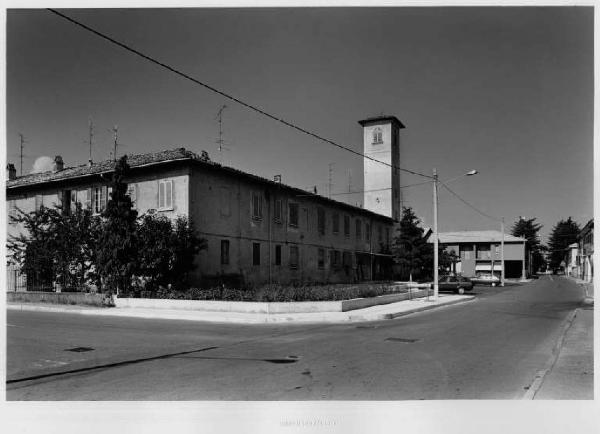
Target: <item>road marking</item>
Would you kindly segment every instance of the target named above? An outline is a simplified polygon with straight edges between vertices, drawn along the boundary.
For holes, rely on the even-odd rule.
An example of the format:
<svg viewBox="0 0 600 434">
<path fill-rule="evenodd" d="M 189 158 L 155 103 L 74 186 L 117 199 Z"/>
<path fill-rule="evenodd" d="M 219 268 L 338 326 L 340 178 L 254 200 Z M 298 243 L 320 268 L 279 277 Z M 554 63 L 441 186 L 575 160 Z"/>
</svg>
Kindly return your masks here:
<svg viewBox="0 0 600 434">
<path fill-rule="evenodd" d="M 530 385 L 528 389 L 521 399 L 526 400 L 533 400 L 537 392 L 538 392 L 542 385 L 546 375 L 552 370 L 560 354 L 565 337 L 568 330 L 571 326 L 576 316 L 579 309 L 576 309 L 570 313 L 562 328 L 561 334 L 552 350 L 552 354 L 546 364 L 545 368 L 537 372 L 533 382 Z"/>
</svg>

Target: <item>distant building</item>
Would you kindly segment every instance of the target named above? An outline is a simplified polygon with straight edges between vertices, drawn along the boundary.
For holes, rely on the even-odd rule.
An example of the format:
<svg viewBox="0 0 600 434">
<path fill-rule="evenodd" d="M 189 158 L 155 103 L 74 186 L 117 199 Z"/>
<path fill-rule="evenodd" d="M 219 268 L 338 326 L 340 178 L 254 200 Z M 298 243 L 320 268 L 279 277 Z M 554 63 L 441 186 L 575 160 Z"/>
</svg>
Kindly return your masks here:
<svg viewBox="0 0 600 434">
<path fill-rule="evenodd" d="M 500 231 L 489 230 L 485 231 L 472 231 L 446 232 L 438 234 L 439 244 L 448 252 L 454 252 L 458 260 L 455 266 L 455 272 L 467 277 L 473 277 L 482 272 L 495 274 L 500 278 L 502 270 L 502 258 L 501 245 L 502 235 Z M 525 277 L 526 239 L 504 234 L 504 262 L 506 278 L 516 278 Z M 433 243 L 433 239 L 431 235 L 427 241 Z"/>
<path fill-rule="evenodd" d="M 568 246 L 567 251 L 565 258 L 565 271 L 566 275 L 570 276 L 579 277 L 580 273 L 579 267 L 578 248 L 578 243 L 574 243 Z"/>
<path fill-rule="evenodd" d="M 588 282 L 593 281 L 593 265 L 594 243 L 594 220 L 590 219 L 580 232 L 577 239 L 579 254 L 579 277 Z"/>
<path fill-rule="evenodd" d="M 199 285 L 231 282 L 260 285 L 265 283 L 348 282 L 386 279 L 390 277 L 392 261 L 390 247 L 394 224 L 392 216 L 399 208 L 399 185 L 390 169 L 384 180 L 379 179 L 381 172 L 365 161 L 365 185 L 387 188 L 378 201 L 366 193 L 364 209 L 283 184 L 280 179 L 273 181 L 212 162 L 207 155 L 200 156 L 183 148 L 129 156 L 130 174 L 127 179 L 128 191 L 139 214 L 153 211 L 171 218 L 181 215 L 189 217 L 200 236 L 207 240 L 207 248 L 198 255 L 194 283 Z M 67 213 L 78 202 L 98 215 L 104 210 L 111 193 L 109 185 L 115 162 L 108 161 L 65 168 L 61 157 L 56 157 L 54 171 L 16 177 L 13 165 L 9 164 L 6 190 L 9 214 L 15 214 L 17 207 L 26 212 L 57 204 Z M 365 147 L 380 146 L 388 151 L 399 165 L 397 131 L 401 124 L 394 116 L 362 121 L 366 130 L 376 126 L 382 130 L 377 144 L 372 143 L 371 132 L 364 134 L 369 143 Z M 16 235 L 24 229 L 9 222 L 8 235 Z"/>
</svg>

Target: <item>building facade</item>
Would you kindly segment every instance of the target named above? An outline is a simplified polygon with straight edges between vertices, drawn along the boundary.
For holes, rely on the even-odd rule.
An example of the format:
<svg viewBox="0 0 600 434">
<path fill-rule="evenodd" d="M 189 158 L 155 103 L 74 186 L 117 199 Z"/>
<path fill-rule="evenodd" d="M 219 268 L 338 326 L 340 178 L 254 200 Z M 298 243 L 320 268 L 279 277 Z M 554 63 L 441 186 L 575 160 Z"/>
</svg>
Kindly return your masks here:
<svg viewBox="0 0 600 434">
<path fill-rule="evenodd" d="M 593 268 L 594 242 L 594 220 L 590 219 L 580 232 L 578 236 L 578 241 L 577 241 L 579 253 L 578 259 L 579 267 L 579 278 L 588 282 L 592 282 L 594 273 Z"/>
<path fill-rule="evenodd" d="M 448 253 L 454 252 L 457 259 L 454 271 L 466 277 L 473 277 L 480 273 L 492 273 L 500 278 L 504 265 L 506 278 L 525 278 L 526 239 L 504 234 L 504 254 L 502 255 L 502 233 L 498 231 L 462 231 L 460 232 L 447 232 L 438 234 L 439 244 Z M 433 238 L 429 237 L 428 242 L 433 243 Z M 501 263 L 504 255 L 504 264 Z"/>
<path fill-rule="evenodd" d="M 267 283 L 338 283 L 386 279 L 391 277 L 390 245 L 393 234 L 394 221 L 390 216 L 326 198 L 310 192 L 214 163 L 204 153 L 201 157 L 183 148 L 173 150 L 129 156 L 130 172 L 125 181 L 128 185 L 128 192 L 138 213 L 155 212 L 173 219 L 181 215 L 190 219 L 199 235 L 207 241 L 207 248 L 201 251 L 196 260 L 198 266 L 192 276 L 193 284 L 208 285 L 225 282 L 243 285 L 259 285 Z M 110 161 L 65 168 L 61 157 L 56 157 L 54 171 L 15 177 L 14 166 L 9 165 L 6 189 L 9 216 L 16 213 L 17 208 L 28 213 L 43 206 L 59 205 L 65 210 L 72 209 L 77 201 L 97 214 L 102 213 L 110 197 L 110 179 L 116 162 Z M 17 224 L 9 223 L 8 236 L 17 235 L 24 230 Z M 391 196 L 396 187 L 388 185 Z"/>
</svg>

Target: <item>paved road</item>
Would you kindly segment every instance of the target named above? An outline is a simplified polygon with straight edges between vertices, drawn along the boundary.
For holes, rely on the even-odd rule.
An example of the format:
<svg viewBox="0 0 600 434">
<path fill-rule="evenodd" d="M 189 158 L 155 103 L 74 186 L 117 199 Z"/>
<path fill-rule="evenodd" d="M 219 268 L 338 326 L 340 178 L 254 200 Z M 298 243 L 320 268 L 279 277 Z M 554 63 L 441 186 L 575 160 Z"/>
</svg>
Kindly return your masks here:
<svg viewBox="0 0 600 434">
<path fill-rule="evenodd" d="M 579 287 L 567 279 L 546 276 L 527 284 L 502 288 L 476 287 L 477 301 L 387 321 L 332 325 L 233 325 L 33 312 L 7 311 L 8 369 L 7 400 L 407 400 L 430 399 L 518 399 L 524 395 L 538 371 L 546 364 L 566 318 L 581 302 L 583 295 Z M 54 371 L 77 370 L 82 371 L 24 381 L 11 381 Z M 64 351 L 77 347 L 94 348 L 83 352 Z"/>
</svg>

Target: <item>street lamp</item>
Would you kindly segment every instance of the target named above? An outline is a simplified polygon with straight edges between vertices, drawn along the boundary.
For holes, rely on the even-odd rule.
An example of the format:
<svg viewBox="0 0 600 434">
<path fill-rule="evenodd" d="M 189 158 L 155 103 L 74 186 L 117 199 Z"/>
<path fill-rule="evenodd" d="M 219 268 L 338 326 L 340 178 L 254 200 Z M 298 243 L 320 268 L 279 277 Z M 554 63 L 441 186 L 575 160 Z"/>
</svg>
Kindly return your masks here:
<svg viewBox="0 0 600 434">
<path fill-rule="evenodd" d="M 438 255 L 438 245 L 439 245 L 437 224 L 438 216 L 437 202 L 438 190 L 438 177 L 436 169 L 434 167 L 433 172 L 433 224 L 434 246 L 434 295 L 433 300 L 437 302 L 439 293 L 439 285 L 438 264 L 439 260 Z M 472 176 L 478 174 L 478 170 L 472 170 L 464 174 L 443 182 L 445 184 L 466 176 Z"/>
</svg>

